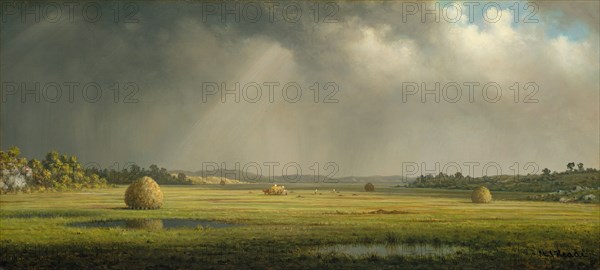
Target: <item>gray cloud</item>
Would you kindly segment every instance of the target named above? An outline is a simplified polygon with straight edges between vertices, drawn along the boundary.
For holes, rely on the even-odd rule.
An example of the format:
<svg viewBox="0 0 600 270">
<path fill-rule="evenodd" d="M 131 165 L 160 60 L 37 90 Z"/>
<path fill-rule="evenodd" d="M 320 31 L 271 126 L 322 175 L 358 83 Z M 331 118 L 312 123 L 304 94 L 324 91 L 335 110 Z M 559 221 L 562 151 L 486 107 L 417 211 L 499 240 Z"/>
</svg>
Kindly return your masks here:
<svg viewBox="0 0 600 270">
<path fill-rule="evenodd" d="M 141 5 L 139 23 L 129 24 L 104 21 L 92 24 L 81 21 L 55 23 L 22 23 L 14 20 L 2 24 L 1 74 L 3 82 L 97 82 L 107 88 L 114 82 L 134 82 L 141 88 L 136 95 L 140 103 L 113 103 L 110 90 L 98 103 L 87 103 L 78 98 L 71 104 L 64 97 L 57 104 L 29 102 L 22 104 L 13 95 L 2 106 L 2 148 L 17 144 L 26 155 L 40 157 L 51 149 L 76 154 L 84 161 L 106 164 L 131 161 L 144 165 L 156 163 L 172 168 L 196 170 L 206 161 L 236 163 L 275 161 L 301 163 L 305 174 L 312 163 L 337 162 L 343 175 L 400 174 L 403 162 L 425 162 L 432 167 L 435 162 L 498 162 L 507 173 L 513 163 L 535 162 L 544 167 L 560 171 L 568 161 L 579 161 L 598 168 L 599 133 L 598 22 L 597 3 L 581 2 L 576 5 L 539 3 L 539 23 L 513 25 L 508 16 L 496 23 L 421 23 L 418 15 L 403 22 L 401 3 L 339 3 L 338 23 L 314 23 L 308 4 L 300 6 L 305 13 L 297 23 L 278 22 L 238 23 L 230 19 L 223 23 L 217 15 L 203 22 L 201 3 L 167 2 Z M 402 102 L 402 85 L 406 82 L 426 82 L 431 89 L 434 82 L 497 82 L 503 87 L 503 98 L 497 103 L 484 102 L 479 91 L 474 103 L 467 102 L 466 92 L 459 103 L 435 102 L 420 103 L 419 96 L 410 96 L 408 102 Z M 226 82 L 229 87 L 250 82 L 296 82 L 303 87 L 303 99 L 297 103 L 283 102 L 279 91 L 273 104 L 268 103 L 265 95 L 259 103 L 235 102 L 220 103 L 218 96 L 211 96 L 206 103 L 202 102 L 202 82 Z M 339 103 L 314 103 L 309 88 L 315 83 L 337 82 Z M 539 103 L 523 103 L 524 91 L 516 104 L 509 88 L 515 82 L 537 82 Z M 592 29 L 584 39 L 570 39 L 568 29 L 575 20 Z M 563 33 L 565 37 L 548 35 L 551 31 Z"/>
</svg>

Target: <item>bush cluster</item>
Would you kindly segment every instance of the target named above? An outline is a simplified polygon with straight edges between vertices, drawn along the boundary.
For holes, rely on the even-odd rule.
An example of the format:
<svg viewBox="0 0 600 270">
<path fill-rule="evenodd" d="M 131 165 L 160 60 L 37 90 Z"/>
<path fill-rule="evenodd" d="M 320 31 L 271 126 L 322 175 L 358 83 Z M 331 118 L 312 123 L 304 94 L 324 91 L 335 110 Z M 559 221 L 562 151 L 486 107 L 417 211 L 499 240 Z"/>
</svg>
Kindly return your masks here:
<svg viewBox="0 0 600 270">
<path fill-rule="evenodd" d="M 11 147 L 7 152 L 0 151 L 0 193 L 14 192 L 21 191 L 26 192 L 38 190 L 66 190 L 103 187 L 107 186 L 107 181 L 91 171 L 84 168 L 79 162 L 76 156 L 72 156 L 62 155 L 55 151 L 48 153 L 44 160 L 40 161 L 33 159 L 29 160 L 20 156 L 20 150 L 16 147 Z"/>
<path fill-rule="evenodd" d="M 375 188 L 373 184 L 371 183 L 367 183 L 364 187 L 365 191 L 368 192 L 374 192 L 375 190 Z"/>
</svg>

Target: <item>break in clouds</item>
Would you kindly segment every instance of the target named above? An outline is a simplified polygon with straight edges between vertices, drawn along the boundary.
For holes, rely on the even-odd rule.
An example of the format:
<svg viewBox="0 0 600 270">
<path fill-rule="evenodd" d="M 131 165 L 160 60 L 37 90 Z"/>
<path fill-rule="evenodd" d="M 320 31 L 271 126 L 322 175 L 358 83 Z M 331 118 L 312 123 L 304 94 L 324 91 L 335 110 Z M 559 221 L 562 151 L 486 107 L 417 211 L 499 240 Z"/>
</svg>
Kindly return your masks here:
<svg viewBox="0 0 600 270">
<path fill-rule="evenodd" d="M 307 168 L 314 163 L 336 162 L 339 166 L 339 175 L 401 175 L 403 162 L 424 162 L 432 168 L 435 162 L 496 162 L 506 169 L 514 163 L 534 162 L 552 170 L 564 170 L 567 162 L 575 161 L 597 168 L 599 164 L 599 69 L 598 2 L 576 2 L 537 2 L 536 22 L 523 22 L 530 10 L 522 9 L 527 2 L 519 2 L 520 14 L 516 16 L 508 3 L 503 3 L 500 10 L 481 11 L 481 6 L 469 15 L 464 5 L 460 19 L 451 23 L 444 16 L 456 15 L 454 9 L 441 14 L 438 23 L 432 15 L 407 15 L 402 2 L 338 3 L 334 21 L 323 22 L 330 10 L 322 9 L 316 23 L 311 3 L 301 3 L 302 15 L 297 22 L 288 22 L 277 12 L 273 23 L 269 20 L 267 6 L 263 5 L 263 17 L 254 23 L 245 20 L 243 13 L 238 23 L 234 15 L 206 14 L 206 4 L 185 2 L 138 3 L 137 22 L 114 21 L 110 3 L 103 4 L 104 17 L 95 23 L 86 22 L 76 11 L 72 22 L 67 18 L 52 22 L 9 14 L 4 6 L 1 28 L 1 77 L 4 92 L 1 107 L 1 149 L 14 145 L 21 148 L 24 155 L 40 158 L 51 150 L 78 155 L 83 162 L 96 162 L 106 166 L 114 163 L 135 162 L 143 166 L 153 163 L 172 169 L 201 170 L 203 162 L 225 162 L 233 167 L 234 162 L 296 162 Z M 30 94 L 21 102 L 21 82 L 32 90 L 39 81 L 41 89 L 49 83 L 76 82 L 71 101 L 66 86 L 56 104 Z M 205 87 L 209 83 L 232 90 L 238 82 L 241 89 L 253 81 L 262 87 L 262 95 L 255 104 L 244 99 L 255 97 L 255 88 L 246 96 L 227 95 L 224 103 L 220 93 Z M 449 88 L 446 97 L 440 89 L 437 103 L 435 93 L 424 96 L 419 91 L 435 89 L 436 82 L 443 86 L 459 84 L 463 95 L 454 103 L 456 88 Z M 96 82 L 102 89 L 102 96 L 96 103 L 84 99 L 81 87 Z M 302 97 L 291 103 L 282 96 L 282 87 L 291 82 L 302 87 Z M 483 97 L 483 85 L 491 82 L 500 86 L 502 96 L 493 103 Z M 337 87 L 333 103 L 322 102 L 332 90 L 323 86 L 332 81 Z M 538 86 L 531 103 L 523 102 L 533 90 L 523 86 L 531 82 Z M 471 100 L 465 83 L 478 82 Z M 494 22 L 487 22 L 484 16 L 493 17 L 492 11 L 503 15 Z M 7 82 L 18 85 L 16 93 L 7 93 Z M 266 83 L 277 83 L 271 96 Z M 519 82 L 519 96 L 515 98 L 514 83 Z M 315 82 L 321 94 L 315 101 Z M 416 85 L 422 89 L 406 88 L 408 84 Z"/>
</svg>

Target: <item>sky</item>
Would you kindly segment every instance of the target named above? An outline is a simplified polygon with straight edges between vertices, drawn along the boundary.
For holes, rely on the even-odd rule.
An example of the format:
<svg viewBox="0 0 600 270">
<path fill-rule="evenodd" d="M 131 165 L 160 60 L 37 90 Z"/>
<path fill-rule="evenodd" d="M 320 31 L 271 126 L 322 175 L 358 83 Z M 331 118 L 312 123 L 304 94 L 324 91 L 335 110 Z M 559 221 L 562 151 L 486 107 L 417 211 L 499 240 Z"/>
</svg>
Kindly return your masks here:
<svg viewBox="0 0 600 270">
<path fill-rule="evenodd" d="M 540 173 L 544 167 L 563 172 L 568 162 L 582 162 L 587 167 L 600 167 L 599 1 L 508 2 L 418 2 L 302 2 L 273 6 L 265 2 L 228 4 L 181 1 L 160 1 L 152 3 L 95 2 L 69 7 L 60 2 L 32 7 L 22 14 L 23 6 L 2 5 L 0 32 L 0 78 L 2 93 L 0 112 L 0 149 L 18 145 L 24 156 L 41 159 L 50 150 L 78 156 L 81 162 L 119 169 L 132 162 L 144 166 L 156 164 L 169 169 L 200 170 L 209 163 L 229 169 L 256 163 L 265 170 L 276 161 L 275 175 L 300 168 L 303 174 L 331 174 L 338 176 L 396 175 L 460 171 L 465 175 Z"/>
</svg>

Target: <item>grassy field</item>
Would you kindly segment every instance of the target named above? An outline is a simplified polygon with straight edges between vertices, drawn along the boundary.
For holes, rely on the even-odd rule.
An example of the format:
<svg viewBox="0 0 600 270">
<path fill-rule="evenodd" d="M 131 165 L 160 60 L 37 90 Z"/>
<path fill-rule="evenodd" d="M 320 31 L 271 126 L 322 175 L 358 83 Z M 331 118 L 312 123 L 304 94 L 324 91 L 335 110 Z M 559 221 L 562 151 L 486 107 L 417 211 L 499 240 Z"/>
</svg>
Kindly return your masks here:
<svg viewBox="0 0 600 270">
<path fill-rule="evenodd" d="M 321 194 L 314 195 L 314 187 L 306 185 L 285 185 L 293 192 L 286 196 L 266 196 L 260 191 L 269 185 L 251 185 L 199 186 L 162 186 L 165 202 L 162 209 L 141 211 L 124 209 L 123 196 L 126 187 L 66 193 L 9 194 L 0 196 L 0 269 L 76 268 L 138 269 L 142 268 L 261 269 L 408 269 L 600 269 L 600 207 L 596 204 L 572 204 L 520 201 L 526 193 L 494 192 L 494 203 L 481 205 L 470 203 L 470 192 L 458 190 L 381 188 L 372 193 L 362 192 L 362 185 L 355 185 L 318 187 Z M 314 251 L 315 247 L 334 244 L 358 244 L 362 243 L 422 243 L 450 245 L 464 247 L 466 251 L 444 256 L 377 256 L 355 257 L 337 253 L 321 254 Z M 187 218 L 227 222 L 240 225 L 226 228 L 192 228 L 155 230 L 112 228 L 85 228 L 68 226 L 75 222 L 136 218 Z M 563 254 L 576 252 L 585 256 L 571 257 Z M 564 256 L 554 256 L 557 249 Z M 335 187 L 340 193 L 331 193 Z"/>
</svg>

